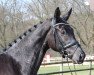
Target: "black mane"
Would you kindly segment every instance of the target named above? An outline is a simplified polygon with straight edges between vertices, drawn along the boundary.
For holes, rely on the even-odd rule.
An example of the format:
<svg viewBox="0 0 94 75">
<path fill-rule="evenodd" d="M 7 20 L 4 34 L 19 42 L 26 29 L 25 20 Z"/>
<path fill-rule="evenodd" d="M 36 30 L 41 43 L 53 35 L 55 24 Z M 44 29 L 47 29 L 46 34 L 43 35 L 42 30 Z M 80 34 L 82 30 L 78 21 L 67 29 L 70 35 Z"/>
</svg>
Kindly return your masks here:
<svg viewBox="0 0 94 75">
<path fill-rule="evenodd" d="M 29 32 L 30 33 L 31 33 L 38 27 L 38 23 L 37 25 L 32 25 L 34 26 L 30 28 L 21 35 L 16 39 L 14 39 L 10 44 L 9 42 L 8 47 L 4 48 L 3 51 L 5 51 L 9 48 L 12 47 L 13 44 L 19 42 L 17 41 L 18 39 L 22 40 L 24 36 L 27 36 Z M 40 25 L 42 23 L 41 21 Z"/>
</svg>

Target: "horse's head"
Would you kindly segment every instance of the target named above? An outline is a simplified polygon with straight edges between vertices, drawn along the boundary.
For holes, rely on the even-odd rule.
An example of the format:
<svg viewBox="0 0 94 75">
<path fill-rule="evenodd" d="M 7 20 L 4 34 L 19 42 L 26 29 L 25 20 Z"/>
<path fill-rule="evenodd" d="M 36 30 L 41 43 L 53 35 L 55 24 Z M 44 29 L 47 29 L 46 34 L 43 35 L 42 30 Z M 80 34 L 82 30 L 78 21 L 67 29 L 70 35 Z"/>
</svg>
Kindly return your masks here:
<svg viewBox="0 0 94 75">
<path fill-rule="evenodd" d="M 60 13 L 61 15 L 59 8 L 59 7 L 55 10 L 54 19 L 53 17 L 51 21 L 52 21 L 51 25 L 52 23 L 52 26 L 47 36 L 47 41 L 49 48 L 51 48 L 56 51 L 61 53 L 63 57 L 67 57 L 73 60 L 74 63 L 79 63 L 77 64 L 83 63 L 85 56 L 85 54 L 83 50 L 78 42 L 75 37 L 73 29 L 69 24 L 68 22 L 67 24 L 67 21 L 69 18 L 72 11 L 72 9 L 69 10 L 67 14 L 62 17 L 60 17 Z"/>
</svg>

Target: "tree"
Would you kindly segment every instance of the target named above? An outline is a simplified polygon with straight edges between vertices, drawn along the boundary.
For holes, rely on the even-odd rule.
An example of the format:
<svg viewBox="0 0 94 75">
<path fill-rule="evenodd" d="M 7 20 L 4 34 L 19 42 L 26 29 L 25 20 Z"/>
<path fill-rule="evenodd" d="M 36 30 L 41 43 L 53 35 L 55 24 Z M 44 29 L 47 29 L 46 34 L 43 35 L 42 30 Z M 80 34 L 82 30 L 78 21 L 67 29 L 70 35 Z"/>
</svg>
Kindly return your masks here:
<svg viewBox="0 0 94 75">
<path fill-rule="evenodd" d="M 25 1 L 23 0 L 23 2 L 19 0 L 5 0 L 0 2 L 0 36 L 1 34 L 0 39 L 0 46 L 2 47 L 6 47 L 8 43 L 18 36 L 33 25 L 39 22 L 39 21 L 43 21 L 48 18 L 52 18 L 53 16 L 54 10 L 59 6 L 62 12 L 62 16 L 63 15 L 72 7 L 73 9 L 72 16 L 70 18 L 69 23 L 72 24 L 73 29 L 74 28 L 76 36 L 79 41 L 86 50 L 87 53 L 91 53 L 94 52 L 94 46 L 93 48 L 94 44 L 93 42 L 94 40 L 94 11 L 93 13 L 90 9 L 90 6 L 85 5 L 84 0 L 31 0 L 31 1 L 29 0 Z"/>
</svg>

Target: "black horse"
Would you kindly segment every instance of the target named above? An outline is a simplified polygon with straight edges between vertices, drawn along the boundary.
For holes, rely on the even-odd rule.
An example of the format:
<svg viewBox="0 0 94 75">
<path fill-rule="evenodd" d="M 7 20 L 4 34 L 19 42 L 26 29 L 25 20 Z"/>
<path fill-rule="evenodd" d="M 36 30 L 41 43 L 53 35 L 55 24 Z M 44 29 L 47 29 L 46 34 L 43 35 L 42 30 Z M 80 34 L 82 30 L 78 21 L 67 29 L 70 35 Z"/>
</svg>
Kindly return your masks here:
<svg viewBox="0 0 94 75">
<path fill-rule="evenodd" d="M 45 21 L 41 24 L 36 26 L 37 28 L 31 33 L 32 30 L 29 29 L 24 35 L 20 36 L 17 40 L 13 42 L 14 43 L 8 46 L 12 46 L 6 50 L 8 51 L 6 51 L 0 55 L 0 75 L 37 75 L 37 73 L 42 61 L 45 54 L 48 49 L 51 48 L 56 51 L 60 53 L 63 57 L 67 57 L 71 59 L 73 62 L 74 63 L 80 64 L 83 63 L 85 56 L 85 54 L 77 40 L 76 40 L 73 29 L 67 22 L 67 21 L 69 18 L 72 11 L 72 9 L 69 10 L 67 14 L 66 14 L 62 17 L 60 17 L 61 13 L 59 9 L 59 7 L 57 7 L 55 11 L 54 17 Z"/>
</svg>

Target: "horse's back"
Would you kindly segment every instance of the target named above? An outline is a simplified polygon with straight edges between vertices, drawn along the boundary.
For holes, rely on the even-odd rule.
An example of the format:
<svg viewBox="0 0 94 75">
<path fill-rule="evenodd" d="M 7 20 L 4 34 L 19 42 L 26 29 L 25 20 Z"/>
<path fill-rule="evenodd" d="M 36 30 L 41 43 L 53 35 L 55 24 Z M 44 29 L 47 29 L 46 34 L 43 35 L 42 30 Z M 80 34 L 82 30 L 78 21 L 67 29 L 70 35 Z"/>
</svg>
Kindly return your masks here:
<svg viewBox="0 0 94 75">
<path fill-rule="evenodd" d="M 21 75 L 20 70 L 20 68 L 18 64 L 11 56 L 4 54 L 0 54 L 0 75 Z"/>
</svg>

